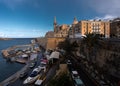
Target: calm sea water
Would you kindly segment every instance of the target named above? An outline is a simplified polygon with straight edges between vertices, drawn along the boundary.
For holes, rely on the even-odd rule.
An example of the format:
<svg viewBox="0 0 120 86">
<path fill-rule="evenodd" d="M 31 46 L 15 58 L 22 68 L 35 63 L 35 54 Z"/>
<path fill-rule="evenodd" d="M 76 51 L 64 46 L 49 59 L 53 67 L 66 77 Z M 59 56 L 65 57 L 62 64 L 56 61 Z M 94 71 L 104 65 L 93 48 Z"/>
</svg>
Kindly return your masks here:
<svg viewBox="0 0 120 86">
<path fill-rule="evenodd" d="M 24 66 L 24 64 L 14 63 L 7 62 L 6 59 L 5 60 L 1 54 L 1 50 L 2 50 L 15 45 L 30 44 L 30 40 L 31 42 L 32 38 L 19 38 L 19 39 L 5 40 L 0 40 L 0 82 L 7 78 L 18 71 L 19 70 Z"/>
</svg>

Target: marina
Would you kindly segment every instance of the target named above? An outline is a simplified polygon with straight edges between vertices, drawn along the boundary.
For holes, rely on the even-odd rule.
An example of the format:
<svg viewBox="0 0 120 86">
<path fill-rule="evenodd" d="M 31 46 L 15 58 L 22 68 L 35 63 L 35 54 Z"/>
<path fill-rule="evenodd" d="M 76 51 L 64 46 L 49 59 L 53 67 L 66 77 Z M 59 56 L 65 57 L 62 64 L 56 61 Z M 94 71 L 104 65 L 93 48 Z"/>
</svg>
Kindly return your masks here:
<svg viewBox="0 0 120 86">
<path fill-rule="evenodd" d="M 8 48 L 4 50 L 2 50 L 2 55 L 3 55 L 5 59 L 16 62 L 22 63 L 26 63 L 30 60 L 32 60 L 36 58 L 37 56 L 37 54 L 36 53 L 40 51 L 39 46 L 38 48 L 37 44 L 29 44 L 25 45 L 18 45 L 11 47 Z"/>
<path fill-rule="evenodd" d="M 2 65 L 0 68 L 0 82 L 1 82 L 15 73 L 19 70 L 21 69 L 26 65 L 22 64 L 21 64 L 14 62 L 7 61 L 4 57 L 3 59 L 2 53 L 0 52 L 0 65 Z M 24 37 L 23 39 L 21 38 L 18 39 L 6 40 L 0 40 L 0 45 L 1 45 L 0 47 L 0 51 L 1 51 L 8 48 L 9 47 L 16 45 L 21 45 L 30 44 L 30 41 L 33 39 L 31 38 L 26 39 L 28 38 L 25 39 Z"/>
</svg>

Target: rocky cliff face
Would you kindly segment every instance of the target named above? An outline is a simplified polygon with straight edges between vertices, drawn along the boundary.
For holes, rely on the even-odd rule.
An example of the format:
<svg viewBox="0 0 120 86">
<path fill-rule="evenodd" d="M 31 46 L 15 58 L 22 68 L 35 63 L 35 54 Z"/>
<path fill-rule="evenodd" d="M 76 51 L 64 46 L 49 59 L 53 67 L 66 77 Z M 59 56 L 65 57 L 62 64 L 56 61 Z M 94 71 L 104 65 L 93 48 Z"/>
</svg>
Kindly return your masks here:
<svg viewBox="0 0 120 86">
<path fill-rule="evenodd" d="M 46 48 L 47 42 L 47 38 L 46 37 L 42 37 L 40 38 L 36 38 L 36 40 L 40 46 L 44 47 L 45 48 Z"/>
</svg>

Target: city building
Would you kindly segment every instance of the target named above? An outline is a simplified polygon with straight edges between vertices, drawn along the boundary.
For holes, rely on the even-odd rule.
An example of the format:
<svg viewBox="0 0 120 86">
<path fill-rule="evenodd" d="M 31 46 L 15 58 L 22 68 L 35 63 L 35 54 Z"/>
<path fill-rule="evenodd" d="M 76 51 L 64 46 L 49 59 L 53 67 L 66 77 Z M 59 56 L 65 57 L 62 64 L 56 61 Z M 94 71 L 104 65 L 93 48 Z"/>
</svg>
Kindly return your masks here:
<svg viewBox="0 0 120 86">
<path fill-rule="evenodd" d="M 69 33 L 69 37 L 71 38 L 75 38 L 82 37 L 89 33 L 98 34 L 99 34 L 104 37 L 107 38 L 111 37 L 110 36 L 110 22 L 106 21 L 103 21 L 99 20 L 100 21 L 95 20 L 91 21 L 87 20 L 82 20 L 78 22 L 77 21 L 75 17 L 74 20 L 74 21 L 70 29 Z"/>
<path fill-rule="evenodd" d="M 75 38 L 79 38 L 84 36 L 89 33 L 99 34 L 103 37 L 108 38 L 110 37 L 110 22 L 108 21 L 94 20 L 93 21 L 85 20 L 77 21 L 77 20 L 75 17 L 73 23 L 70 25 L 65 24 L 59 25 L 58 25 L 56 21 L 56 16 L 54 19 L 54 37 L 66 37 Z"/>
<path fill-rule="evenodd" d="M 112 20 L 110 24 L 111 30 L 110 28 L 110 33 L 111 37 L 118 38 L 120 38 L 120 18 L 115 18 L 117 19 Z"/>
<path fill-rule="evenodd" d="M 66 37 L 73 38 L 81 38 L 87 34 L 88 33 L 100 34 L 102 37 L 109 38 L 110 36 L 110 22 L 106 21 L 104 21 L 98 20 L 100 21 L 95 20 L 91 21 L 85 20 L 78 21 L 75 17 L 72 24 L 71 25 L 63 24 L 61 25 L 57 24 L 56 18 L 55 16 L 53 25 L 54 27 L 54 31 L 50 31 L 46 33 L 45 37 L 47 38 L 47 43 L 46 45 L 47 49 L 55 49 L 57 47 L 58 43 L 64 41 Z"/>
</svg>

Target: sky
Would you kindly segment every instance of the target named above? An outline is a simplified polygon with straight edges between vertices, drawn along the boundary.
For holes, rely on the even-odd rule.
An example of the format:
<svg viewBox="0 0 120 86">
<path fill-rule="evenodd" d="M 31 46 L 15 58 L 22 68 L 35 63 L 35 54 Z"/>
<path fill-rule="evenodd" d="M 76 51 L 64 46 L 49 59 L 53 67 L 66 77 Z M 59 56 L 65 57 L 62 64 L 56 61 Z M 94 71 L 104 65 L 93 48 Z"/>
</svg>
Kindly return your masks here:
<svg viewBox="0 0 120 86">
<path fill-rule="evenodd" d="M 74 17 L 76 17 L 78 21 L 82 20 L 97 19 L 111 19 L 117 17 L 119 17 L 120 13 L 120 4 L 119 6 L 120 0 L 0 0 L 0 37 L 19 38 L 27 38 L 38 37 L 42 37 L 44 36 L 46 32 L 53 30 L 53 24 L 54 18 L 56 15 L 57 23 L 60 24 L 72 24 Z"/>
</svg>

